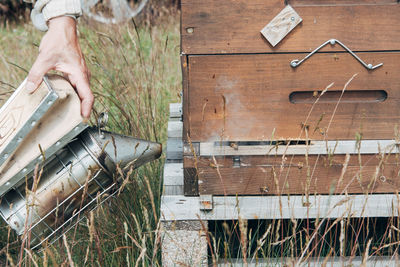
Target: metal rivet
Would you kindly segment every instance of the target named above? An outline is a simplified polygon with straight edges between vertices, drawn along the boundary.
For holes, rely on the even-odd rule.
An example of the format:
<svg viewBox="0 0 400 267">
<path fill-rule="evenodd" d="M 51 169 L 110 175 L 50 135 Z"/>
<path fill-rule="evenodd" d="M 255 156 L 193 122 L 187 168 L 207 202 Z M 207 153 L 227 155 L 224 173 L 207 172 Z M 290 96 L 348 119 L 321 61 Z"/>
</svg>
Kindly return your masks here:
<svg viewBox="0 0 400 267">
<path fill-rule="evenodd" d="M 336 42 L 336 40 L 334 39 L 332 39 L 329 41 L 331 45 L 334 45 Z"/>
<path fill-rule="evenodd" d="M 294 21 L 296 19 L 293 17 L 291 17 L 291 20 Z"/>
<path fill-rule="evenodd" d="M 8 154 L 4 154 L 3 157 L 5 159 L 7 159 L 9 155 Z"/>
<path fill-rule="evenodd" d="M 25 168 L 21 171 L 25 173 L 27 170 L 26 168 Z"/>
<path fill-rule="evenodd" d="M 31 124 L 31 126 L 34 126 L 36 123 L 36 121 L 32 121 Z"/>
<path fill-rule="evenodd" d="M 187 28 L 186 29 L 187 33 L 192 34 L 194 32 L 194 28 L 193 27 L 189 27 Z"/>
<path fill-rule="evenodd" d="M 10 184 L 10 182 L 6 182 L 6 184 L 4 185 L 9 186 Z"/>
<path fill-rule="evenodd" d="M 58 140 L 58 142 L 56 142 L 56 146 L 59 146 L 61 144 Z"/>
<path fill-rule="evenodd" d="M 52 105 L 53 103 L 53 101 L 51 100 L 47 102 L 48 105 Z"/>
<path fill-rule="evenodd" d="M 372 69 L 373 68 L 372 64 L 369 64 L 367 65 L 368 69 Z"/>
<path fill-rule="evenodd" d="M 24 138 L 18 137 L 17 142 L 20 143 L 23 139 Z"/>
</svg>

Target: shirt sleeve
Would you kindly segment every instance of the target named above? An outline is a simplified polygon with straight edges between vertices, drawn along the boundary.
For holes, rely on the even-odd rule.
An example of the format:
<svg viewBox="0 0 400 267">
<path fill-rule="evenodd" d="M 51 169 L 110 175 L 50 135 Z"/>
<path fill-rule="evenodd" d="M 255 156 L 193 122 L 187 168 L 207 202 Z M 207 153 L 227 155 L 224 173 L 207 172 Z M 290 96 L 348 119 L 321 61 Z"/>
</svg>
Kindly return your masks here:
<svg viewBox="0 0 400 267">
<path fill-rule="evenodd" d="M 38 0 L 35 4 L 33 9 L 31 13 L 31 18 L 33 23 L 36 28 L 42 31 L 47 31 L 48 29 L 47 25 L 47 21 L 55 17 L 64 16 L 66 15 L 77 18 L 82 14 L 81 4 L 80 0 Z"/>
</svg>

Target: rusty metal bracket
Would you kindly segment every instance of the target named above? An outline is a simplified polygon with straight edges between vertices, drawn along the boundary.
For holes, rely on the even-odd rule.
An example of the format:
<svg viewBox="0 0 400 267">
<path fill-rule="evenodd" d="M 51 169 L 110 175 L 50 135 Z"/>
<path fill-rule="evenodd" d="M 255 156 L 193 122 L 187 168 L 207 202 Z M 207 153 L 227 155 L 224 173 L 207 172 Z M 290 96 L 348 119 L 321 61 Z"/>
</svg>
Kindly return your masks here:
<svg viewBox="0 0 400 267">
<path fill-rule="evenodd" d="M 200 210 L 203 211 L 209 211 L 213 210 L 213 196 L 211 195 L 200 195 L 199 198 L 199 202 Z"/>
<path fill-rule="evenodd" d="M 310 53 L 307 56 L 300 60 L 299 59 L 295 59 L 290 62 L 291 67 L 296 68 L 313 55 L 328 44 L 335 45 L 336 43 L 340 45 L 356 59 L 367 69 L 369 70 L 373 70 L 382 66 L 384 64 L 382 63 L 378 64 L 374 66 L 375 65 L 365 63 L 362 59 L 360 59 L 357 55 L 341 42 L 339 40 L 335 39 L 331 39 L 325 42 Z"/>
</svg>

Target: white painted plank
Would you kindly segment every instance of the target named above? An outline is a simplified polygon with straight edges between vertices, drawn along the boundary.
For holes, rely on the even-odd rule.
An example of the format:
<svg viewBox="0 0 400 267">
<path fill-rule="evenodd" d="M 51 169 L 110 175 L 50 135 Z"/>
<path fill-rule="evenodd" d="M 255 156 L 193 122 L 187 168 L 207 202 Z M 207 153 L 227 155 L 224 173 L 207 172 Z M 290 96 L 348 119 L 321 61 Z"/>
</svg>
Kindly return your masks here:
<svg viewBox="0 0 400 267">
<path fill-rule="evenodd" d="M 359 147 L 357 147 L 357 142 L 352 140 L 346 141 L 311 141 L 311 144 L 307 145 L 255 145 L 243 146 L 239 145 L 234 148 L 230 146 L 226 145 L 221 146 L 213 142 L 208 142 L 200 143 L 200 156 L 224 156 L 259 155 L 302 155 L 309 154 L 307 155 L 330 154 L 375 154 L 381 152 L 390 153 L 399 153 L 399 149 L 395 140 L 365 140 L 361 141 Z"/>
<path fill-rule="evenodd" d="M 171 103 L 169 107 L 170 109 L 170 118 L 173 119 L 180 119 L 182 115 L 182 103 Z"/>
<path fill-rule="evenodd" d="M 214 205 L 212 211 L 204 212 L 200 211 L 199 197 L 171 196 L 162 196 L 161 211 L 163 220 L 198 220 L 198 218 L 205 220 L 225 220 L 238 219 L 240 209 L 240 217 L 247 219 L 261 219 L 320 218 L 325 217 L 332 218 L 336 218 L 344 216 L 359 217 L 390 217 L 399 215 L 398 209 L 400 198 L 398 195 L 386 194 L 376 194 L 372 195 L 351 195 L 347 196 L 339 195 L 310 196 L 308 200 L 303 196 L 243 196 L 239 197 L 231 196 L 213 196 Z"/>
<path fill-rule="evenodd" d="M 167 143 L 167 149 L 166 147 L 167 153 L 167 160 L 182 160 L 183 158 L 183 142 L 181 138 L 168 138 Z"/>
<path fill-rule="evenodd" d="M 269 259 L 259 259 L 252 261 L 249 258 L 247 261 L 247 267 L 259 267 L 263 266 L 278 267 L 295 266 L 296 259 L 284 258 L 271 258 Z M 347 257 L 340 258 L 338 257 L 332 257 L 328 259 L 325 266 L 330 267 L 357 266 L 361 266 L 362 262 L 362 258 L 359 256 L 353 258 Z M 377 257 L 369 257 L 366 262 L 365 267 L 394 267 L 399 266 L 399 260 L 394 257 L 390 257 L 386 256 L 382 257 Z M 229 260 L 222 261 L 218 263 L 218 267 L 240 267 L 245 266 L 243 259 L 227 259 Z M 323 265 L 325 258 L 321 257 L 322 258 L 312 258 L 296 266 L 303 267 L 319 267 Z"/>
<path fill-rule="evenodd" d="M 184 193 L 184 189 L 183 185 L 164 185 L 163 188 L 163 195 L 183 195 Z"/>
<path fill-rule="evenodd" d="M 164 167 L 163 184 L 163 195 L 183 195 L 184 193 L 184 188 L 183 167 L 183 163 L 165 163 Z"/>
<path fill-rule="evenodd" d="M 164 179 L 163 184 L 168 186 L 175 185 L 182 185 L 184 184 L 183 177 L 183 163 L 166 163 L 164 166 Z"/>
<path fill-rule="evenodd" d="M 171 121 L 171 119 L 168 123 L 168 138 L 182 138 L 182 136 L 183 122 L 181 121 Z"/>
</svg>

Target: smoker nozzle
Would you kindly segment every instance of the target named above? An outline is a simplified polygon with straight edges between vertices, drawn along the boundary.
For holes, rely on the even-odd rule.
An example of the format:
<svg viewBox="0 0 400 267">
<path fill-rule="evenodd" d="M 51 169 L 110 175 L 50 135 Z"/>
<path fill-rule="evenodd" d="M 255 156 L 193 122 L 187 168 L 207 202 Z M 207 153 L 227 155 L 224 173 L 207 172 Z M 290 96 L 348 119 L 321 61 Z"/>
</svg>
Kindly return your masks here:
<svg viewBox="0 0 400 267">
<path fill-rule="evenodd" d="M 81 134 L 81 137 L 88 150 L 96 157 L 100 164 L 104 167 L 111 173 L 115 172 L 117 166 L 123 170 L 135 169 L 147 163 L 160 157 L 162 152 L 162 146 L 161 144 L 144 140 L 99 130 L 95 128 L 90 128 Z"/>
</svg>

